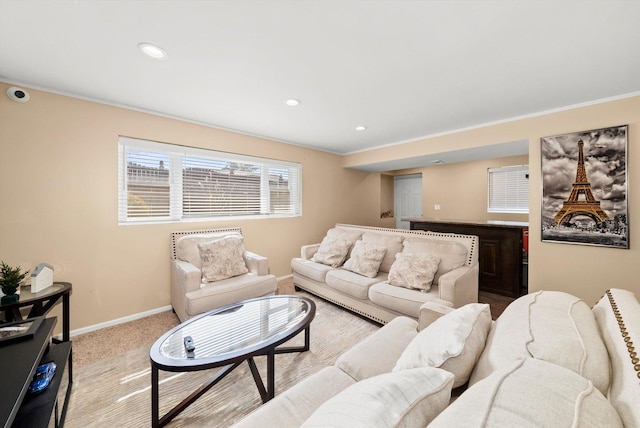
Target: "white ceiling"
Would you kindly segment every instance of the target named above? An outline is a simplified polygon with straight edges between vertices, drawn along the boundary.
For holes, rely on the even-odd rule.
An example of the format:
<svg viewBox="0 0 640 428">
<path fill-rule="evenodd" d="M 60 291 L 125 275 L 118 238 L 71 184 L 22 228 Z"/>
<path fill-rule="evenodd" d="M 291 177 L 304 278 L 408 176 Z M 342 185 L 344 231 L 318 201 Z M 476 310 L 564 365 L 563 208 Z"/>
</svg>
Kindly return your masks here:
<svg viewBox="0 0 640 428">
<path fill-rule="evenodd" d="M 428 1 L 282 0 L 152 1 L 84 0 L 36 1 L 0 0 L 0 80 L 161 114 L 336 153 L 344 154 L 569 106 L 640 92 L 640 1 Z M 143 56 L 136 46 L 140 41 L 158 44 L 168 52 L 167 60 L 159 61 Z M 288 107 L 283 101 L 292 97 L 303 101 L 299 107 Z M 377 168 L 416 166 L 396 163 L 370 167 Z M 355 131 L 356 125 L 367 125 L 367 131 Z M 431 162 L 430 156 L 413 162 Z M 461 153 L 439 155 L 457 158 Z M 497 144 L 496 149 L 506 149 L 508 145 Z"/>
</svg>

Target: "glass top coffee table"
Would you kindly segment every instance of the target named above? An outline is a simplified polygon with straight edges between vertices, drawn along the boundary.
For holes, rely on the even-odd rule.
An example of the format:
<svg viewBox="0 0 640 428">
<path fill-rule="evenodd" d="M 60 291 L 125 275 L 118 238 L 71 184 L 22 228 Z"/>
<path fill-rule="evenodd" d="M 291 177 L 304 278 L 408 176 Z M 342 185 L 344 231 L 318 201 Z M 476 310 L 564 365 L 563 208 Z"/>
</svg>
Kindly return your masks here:
<svg viewBox="0 0 640 428">
<path fill-rule="evenodd" d="M 247 361 L 263 402 L 270 400 L 275 394 L 275 354 L 308 351 L 310 339 L 310 325 L 315 315 L 315 305 L 313 301 L 303 297 L 284 295 L 258 298 L 244 301 L 213 310 L 182 323 L 165 334 L 156 341 L 150 351 L 152 374 L 152 426 L 157 427 L 165 425 L 243 362 Z M 182 372 L 203 370 L 222 367 L 212 378 L 162 417 L 159 414 L 159 370 L 174 372 Z M 267 355 L 267 387 L 264 386 L 253 357 Z M 294 347 L 277 347 L 305 330 L 304 346 Z M 191 343 L 184 340 L 191 337 Z"/>
</svg>

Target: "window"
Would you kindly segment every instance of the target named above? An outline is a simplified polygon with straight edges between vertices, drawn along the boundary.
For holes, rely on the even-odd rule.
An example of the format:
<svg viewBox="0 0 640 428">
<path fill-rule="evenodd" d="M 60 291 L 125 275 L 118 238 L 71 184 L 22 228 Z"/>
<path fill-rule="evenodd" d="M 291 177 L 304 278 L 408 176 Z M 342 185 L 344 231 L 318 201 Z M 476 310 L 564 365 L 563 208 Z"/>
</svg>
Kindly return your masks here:
<svg viewBox="0 0 640 428">
<path fill-rule="evenodd" d="M 119 138 L 119 222 L 123 224 L 139 222 L 202 220 L 235 217 L 292 217 L 301 215 L 301 165 L 294 163 L 186 147 L 123 137 Z"/>
<path fill-rule="evenodd" d="M 529 213 L 528 202 L 528 165 L 521 166 L 511 166 L 488 169 L 488 212 L 497 213 Z"/>
</svg>

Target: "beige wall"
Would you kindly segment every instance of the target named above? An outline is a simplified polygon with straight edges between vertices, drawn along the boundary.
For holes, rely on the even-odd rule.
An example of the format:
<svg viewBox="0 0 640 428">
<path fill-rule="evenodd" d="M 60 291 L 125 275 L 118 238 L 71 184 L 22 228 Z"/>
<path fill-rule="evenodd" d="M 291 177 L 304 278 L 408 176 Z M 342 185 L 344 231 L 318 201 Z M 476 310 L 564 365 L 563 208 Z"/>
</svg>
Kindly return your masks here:
<svg viewBox="0 0 640 428">
<path fill-rule="evenodd" d="M 623 99 L 485 127 L 345 156 L 343 166 L 354 166 L 401 158 L 462 149 L 525 139 L 529 141 L 530 188 L 529 287 L 530 291 L 545 289 L 563 290 L 581 297 L 591 306 L 609 287 L 627 288 L 640 297 L 640 284 L 637 280 L 640 275 L 640 211 L 636 206 L 640 201 L 640 186 L 629 185 L 627 199 L 629 203 L 630 250 L 541 242 L 540 218 L 541 183 L 540 162 L 540 137 L 626 124 L 629 124 L 628 153 L 628 177 L 633 178 L 640 167 L 640 150 L 636 150 L 640 142 L 640 96 Z M 449 203 L 443 205 L 442 217 L 453 218 L 459 216 L 453 211 L 448 211 L 448 204 L 457 199 L 455 195 L 447 198 L 444 193 L 438 196 Z M 464 188 L 464 183 L 472 178 L 464 175 L 465 164 L 460 164 L 460 179 L 456 188 Z M 451 165 L 445 169 L 447 180 L 451 180 L 449 172 L 459 167 Z M 422 170 L 425 174 L 438 173 L 430 167 Z M 427 208 L 433 208 L 431 202 L 425 202 Z M 431 197 L 425 188 L 425 198 Z M 423 181 L 428 187 L 428 178 Z M 469 205 L 479 205 L 476 201 Z M 432 214 L 427 210 L 425 216 Z"/>
<path fill-rule="evenodd" d="M 42 261 L 55 265 L 54 279 L 73 282 L 71 302 L 71 328 L 76 329 L 169 305 L 169 237 L 171 231 L 234 226 L 242 227 L 248 249 L 269 257 L 271 270 L 277 277 L 290 274 L 290 259 L 299 254 L 301 244 L 319 242 L 327 228 L 338 222 L 378 225 L 380 174 L 371 174 L 343 168 L 340 156 L 115 107 L 30 89 L 31 100 L 27 103 L 16 103 L 0 95 L 0 260 L 31 267 Z M 299 162 L 303 168 L 303 216 L 298 218 L 201 222 L 119 226 L 117 217 L 118 135 Z M 0 93 L 4 94 L 9 86 L 0 81 Z"/>
<path fill-rule="evenodd" d="M 44 260 L 55 265 L 55 279 L 74 283 L 71 307 L 72 330 L 169 305 L 169 237 L 170 231 L 232 226 L 241 226 L 249 249 L 269 257 L 272 272 L 278 276 L 290 274 L 290 259 L 299 254 L 300 245 L 319 241 L 328 227 L 338 222 L 394 227 L 391 219 L 380 219 L 381 207 L 388 204 L 388 192 L 382 189 L 387 180 L 380 175 L 343 168 L 373 162 L 525 139 L 530 143 L 530 290 L 557 289 L 569 291 L 592 303 L 609 287 L 628 288 L 640 296 L 640 284 L 634 279 L 640 276 L 640 227 L 640 211 L 633 208 L 638 199 L 638 187 L 629 187 L 631 250 L 547 243 L 540 242 L 540 137 L 629 123 L 629 177 L 640 167 L 640 151 L 634 149 L 640 142 L 640 96 L 351 155 L 344 157 L 157 116 L 30 89 L 31 101 L 22 105 L 0 95 L 0 260 L 32 266 Z M 119 135 L 299 162 L 303 164 L 303 216 L 299 218 L 117 226 L 117 143 Z M 486 167 L 526 162 L 526 156 L 423 168 L 425 215 L 432 216 L 435 202 L 443 206 L 438 217 L 454 219 L 486 214 Z M 0 82 L 0 94 L 10 86 Z"/>
<path fill-rule="evenodd" d="M 457 163 L 448 165 L 444 164 L 399 171 L 395 171 L 396 175 L 421 173 L 423 190 L 423 217 L 433 219 L 485 221 L 489 220 L 512 221 L 528 222 L 528 214 L 487 213 L 488 190 L 487 169 L 497 167 L 528 164 L 528 155 L 519 156 L 496 158 L 485 160 Z M 440 205 L 440 211 L 435 210 L 435 204 Z"/>
</svg>

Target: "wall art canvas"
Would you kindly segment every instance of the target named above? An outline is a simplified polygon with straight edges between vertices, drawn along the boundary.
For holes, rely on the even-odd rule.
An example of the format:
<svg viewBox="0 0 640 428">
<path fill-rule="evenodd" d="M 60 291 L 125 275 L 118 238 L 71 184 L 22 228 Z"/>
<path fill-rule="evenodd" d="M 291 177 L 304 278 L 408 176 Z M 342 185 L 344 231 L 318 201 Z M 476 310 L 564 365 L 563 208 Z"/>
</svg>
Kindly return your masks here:
<svg viewBox="0 0 640 428">
<path fill-rule="evenodd" d="M 542 241 L 602 246 L 629 249 L 627 153 L 628 126 L 626 125 L 541 138 L 542 180 L 543 184 L 542 199 Z"/>
</svg>

